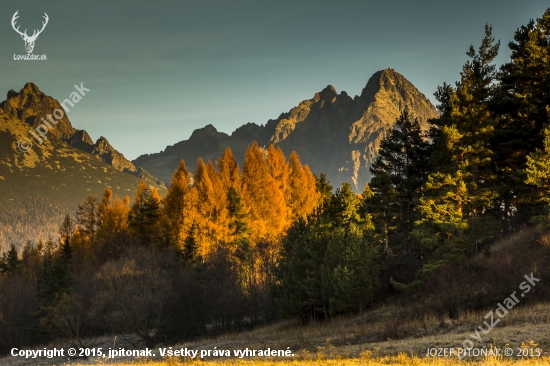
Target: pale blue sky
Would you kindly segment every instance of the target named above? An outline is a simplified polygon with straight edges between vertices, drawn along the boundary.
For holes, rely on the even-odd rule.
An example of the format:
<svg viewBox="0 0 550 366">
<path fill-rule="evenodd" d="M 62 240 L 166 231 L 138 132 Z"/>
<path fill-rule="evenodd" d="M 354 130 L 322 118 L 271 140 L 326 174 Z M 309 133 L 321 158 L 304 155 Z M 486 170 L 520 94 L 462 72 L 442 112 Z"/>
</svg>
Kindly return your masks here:
<svg viewBox="0 0 550 366">
<path fill-rule="evenodd" d="M 45 93 L 59 99 L 67 98 L 75 85 L 82 83 L 92 91 L 68 114 L 75 128 L 87 130 L 95 141 L 101 134 L 131 160 L 142 154 L 161 151 L 167 146 L 188 138 L 194 129 L 212 124 L 219 130 L 229 133 L 248 121 L 264 124 L 330 84 L 339 92 L 344 90 L 352 96 L 360 93 L 370 76 L 378 70 L 391 67 L 406 77 L 435 104 L 433 93 L 444 81 L 451 83 L 457 79 L 470 44 L 479 45 L 486 22 L 492 24 L 495 37 L 503 43 L 497 64 L 505 62 L 509 55 L 507 45 L 518 27 L 541 15 L 550 4 L 546 1 L 438 1 L 324 1 L 320 0 L 268 1 L 211 1 L 205 0 L 183 1 L 17 1 L 3 0 L 0 4 L 0 39 L 3 52 L 0 58 L 0 94 L 12 89 L 19 91 L 27 81 L 33 81 Z M 13 61 L 13 54 L 25 54 L 23 41 L 11 28 L 11 17 L 19 9 L 21 30 L 39 28 L 44 11 L 50 17 L 49 23 L 36 42 L 33 54 L 47 54 L 48 61 Z"/>
</svg>

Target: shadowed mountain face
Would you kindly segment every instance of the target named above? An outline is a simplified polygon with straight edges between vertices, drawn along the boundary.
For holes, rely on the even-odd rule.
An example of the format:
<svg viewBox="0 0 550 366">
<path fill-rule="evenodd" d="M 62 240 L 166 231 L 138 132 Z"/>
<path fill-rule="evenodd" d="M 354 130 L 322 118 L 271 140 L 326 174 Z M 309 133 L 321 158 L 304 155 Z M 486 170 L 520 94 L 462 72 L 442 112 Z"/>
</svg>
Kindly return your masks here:
<svg viewBox="0 0 550 366">
<path fill-rule="evenodd" d="M 438 115 L 435 108 L 426 97 L 401 75 L 391 68 L 375 73 L 370 79 L 360 95 L 352 98 L 343 90 L 340 94 L 330 85 L 310 99 L 301 102 L 298 106 L 261 126 L 251 123 L 241 126 L 230 135 L 219 132 L 211 125 L 195 131 L 189 139 L 168 147 L 163 152 L 139 156 L 133 163 L 144 168 L 168 184 L 180 159 L 184 159 L 191 170 L 198 158 L 215 160 L 226 147 L 230 146 L 241 165 L 247 147 L 255 140 L 262 146 L 273 144 L 281 147 L 287 156 L 294 149 L 299 155 L 302 162 L 308 164 L 313 172 L 318 173 L 325 172 L 335 187 L 346 181 L 353 183 L 358 191 L 370 180 L 370 174 L 368 170 L 376 155 L 382 140 L 393 126 L 400 113 L 406 109 L 414 116 L 418 117 L 423 127 L 427 127 L 427 120 Z"/>
</svg>

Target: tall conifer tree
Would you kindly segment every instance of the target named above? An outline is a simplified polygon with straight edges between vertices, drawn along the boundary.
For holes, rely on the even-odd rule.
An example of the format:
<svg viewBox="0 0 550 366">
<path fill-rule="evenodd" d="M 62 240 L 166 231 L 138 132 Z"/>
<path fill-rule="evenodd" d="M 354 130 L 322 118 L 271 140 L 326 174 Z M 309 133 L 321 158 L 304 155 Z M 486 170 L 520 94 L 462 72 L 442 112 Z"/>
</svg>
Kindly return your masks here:
<svg viewBox="0 0 550 366">
<path fill-rule="evenodd" d="M 460 80 L 454 88 L 445 84 L 437 90 L 436 96 L 440 102 L 441 117 L 430 121 L 433 125 L 432 134 L 436 151 L 432 162 L 436 164 L 434 173 L 430 174 L 425 187 L 425 196 L 420 199 L 419 209 L 422 214 L 416 233 L 427 251 L 432 253 L 432 260 L 422 269 L 424 274 L 433 270 L 444 264 L 459 260 L 482 241 L 495 236 L 498 229 L 495 216 L 493 216 L 494 200 L 499 196 L 496 188 L 498 184 L 492 163 L 494 153 L 490 143 L 499 117 L 487 107 L 495 91 L 496 66 L 491 63 L 498 53 L 499 42 L 495 43 L 490 26 L 485 26 L 485 38 L 477 51 L 471 45 L 467 54 L 470 58 L 463 67 Z"/>
</svg>

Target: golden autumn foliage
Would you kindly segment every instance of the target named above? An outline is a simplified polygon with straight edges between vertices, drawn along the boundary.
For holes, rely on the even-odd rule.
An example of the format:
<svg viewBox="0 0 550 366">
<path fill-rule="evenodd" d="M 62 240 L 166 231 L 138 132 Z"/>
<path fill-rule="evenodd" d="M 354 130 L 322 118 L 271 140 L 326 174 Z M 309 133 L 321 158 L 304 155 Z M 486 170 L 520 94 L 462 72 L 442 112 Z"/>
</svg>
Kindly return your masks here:
<svg viewBox="0 0 550 366">
<path fill-rule="evenodd" d="M 175 171 L 169 186 L 166 196 L 163 201 L 163 208 L 162 219 L 164 230 L 169 242 L 178 247 L 182 246 L 183 241 L 185 237 L 184 222 L 184 210 L 186 198 L 190 191 L 191 179 L 190 173 L 187 169 L 185 162 L 181 160 L 179 165 Z"/>
<path fill-rule="evenodd" d="M 266 238 L 275 238 L 287 227 L 287 209 L 284 198 L 284 193 L 279 188 L 279 184 L 271 174 L 269 164 L 264 151 L 255 142 L 247 150 L 244 161 L 243 170 L 243 196 L 245 204 L 250 209 L 250 223 L 253 229 L 253 239 Z"/>
<path fill-rule="evenodd" d="M 228 146 L 224 151 L 221 157 L 216 161 L 216 165 L 218 169 L 218 174 L 224 190 L 228 189 L 232 186 L 237 189 L 240 189 L 241 185 L 241 180 L 239 167 L 235 158 L 230 148 Z"/>
<path fill-rule="evenodd" d="M 218 174 L 210 161 L 206 165 L 200 157 L 195 167 L 194 184 L 191 190 L 190 203 L 189 210 L 185 213 L 190 217 L 194 232 L 193 233 L 198 247 L 198 251 L 200 255 L 204 256 L 208 254 L 213 246 L 223 241 L 228 237 L 229 225 L 227 221 L 227 212 L 224 192 L 223 192 Z"/>
<path fill-rule="evenodd" d="M 184 249 L 186 240 L 192 238 L 198 255 L 205 257 L 215 248 L 226 246 L 232 252 L 235 248 L 232 244 L 245 234 L 252 245 L 263 240 L 276 242 L 294 219 L 307 215 L 319 203 L 319 195 L 316 190 L 315 179 L 308 167 L 301 164 L 297 154 L 293 152 L 288 162 L 282 150 L 271 145 L 266 150 L 254 143 L 246 151 L 243 168 L 241 170 L 230 148 L 227 148 L 215 163 L 198 158 L 192 180 L 193 184 L 183 161 L 176 170 L 166 196 L 162 201 L 163 219 L 166 223 L 172 241 L 179 249 Z M 250 229 L 246 234 L 234 230 L 234 218 L 229 210 L 230 200 L 236 195 L 242 200 L 242 209 L 240 221 L 244 220 Z"/>
<path fill-rule="evenodd" d="M 122 199 L 116 197 L 113 199 L 113 193 L 111 189 L 107 188 L 104 192 L 101 202 L 98 205 L 98 226 L 97 245 L 102 249 L 97 253 L 101 253 L 104 258 L 118 258 L 124 249 L 124 243 L 128 233 L 128 217 L 130 210 L 129 204 L 131 199 L 127 196 Z"/>
<path fill-rule="evenodd" d="M 292 218 L 305 218 L 317 204 L 320 198 L 320 196 L 316 189 L 316 183 L 315 178 L 307 165 L 304 166 L 300 163 L 298 155 L 293 151 L 290 156 L 290 170 L 289 183 L 290 187 L 289 192 L 289 205 L 292 211 Z"/>
</svg>

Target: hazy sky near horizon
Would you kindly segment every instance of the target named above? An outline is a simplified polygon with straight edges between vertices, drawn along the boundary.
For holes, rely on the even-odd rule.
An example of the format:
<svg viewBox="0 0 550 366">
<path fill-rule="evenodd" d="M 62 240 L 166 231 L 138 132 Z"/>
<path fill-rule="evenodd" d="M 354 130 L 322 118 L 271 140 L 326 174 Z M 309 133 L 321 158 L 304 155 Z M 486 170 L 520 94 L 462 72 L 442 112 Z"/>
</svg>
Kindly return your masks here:
<svg viewBox="0 0 550 366">
<path fill-rule="evenodd" d="M 496 63 L 500 65 L 508 60 L 509 52 L 507 45 L 517 28 L 534 18 L 540 17 L 550 3 L 536 0 L 522 1 L 440 1 L 436 0 L 344 1 L 303 0 L 285 1 L 254 0 L 250 1 L 153 1 L 131 0 L 93 1 L 21 1 L 3 0 L 0 4 L 0 38 L 3 51 L 0 60 L 0 94 L 12 89 L 19 91 L 27 81 L 33 82 L 45 93 L 59 100 L 67 98 L 77 83 L 92 90 L 67 114 L 74 127 L 86 130 L 94 141 L 102 135 L 129 159 L 163 150 L 167 146 L 188 138 L 194 130 L 209 124 L 229 134 L 242 124 L 249 122 L 264 124 L 330 84 L 340 93 L 343 89 L 351 96 L 359 94 L 373 72 L 392 67 L 410 81 L 435 104 L 433 93 L 442 82 L 455 83 L 467 58 L 465 54 L 471 43 L 477 48 L 482 40 L 486 23 L 492 24 L 494 37 L 501 40 L 501 50 Z M 44 11 L 49 17 L 49 23 L 37 40 L 33 54 L 47 54 L 47 61 L 15 61 L 13 56 L 26 54 L 23 39 L 11 28 L 11 18 L 18 9 L 20 17 L 17 21 L 22 30 L 40 28 Z"/>
</svg>

